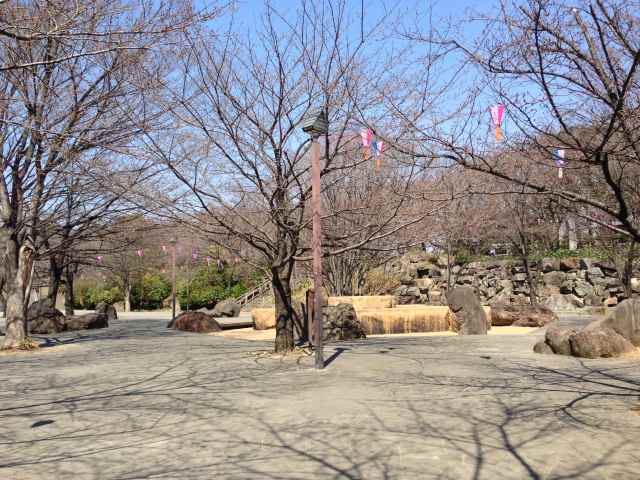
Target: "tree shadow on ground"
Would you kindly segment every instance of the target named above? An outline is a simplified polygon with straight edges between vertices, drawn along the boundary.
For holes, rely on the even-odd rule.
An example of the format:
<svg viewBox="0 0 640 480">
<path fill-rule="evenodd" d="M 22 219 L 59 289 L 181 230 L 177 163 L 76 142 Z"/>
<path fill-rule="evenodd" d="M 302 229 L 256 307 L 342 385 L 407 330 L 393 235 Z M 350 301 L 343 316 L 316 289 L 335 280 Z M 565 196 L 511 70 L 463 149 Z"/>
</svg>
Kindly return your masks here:
<svg viewBox="0 0 640 480">
<path fill-rule="evenodd" d="M 303 360 L 250 357 L 243 343 L 216 349 L 189 336 L 188 351 L 175 359 L 138 351 L 145 342 L 137 343 L 95 372 L 73 370 L 62 376 L 69 363 L 96 361 L 90 355 L 55 359 L 48 369 L 33 364 L 11 393 L 0 393 L 0 478 L 100 479 L 189 479 L 234 478 L 303 479 L 313 478 L 376 479 L 422 478 L 433 479 L 563 479 L 636 478 L 640 460 L 636 445 L 640 423 L 626 408 L 640 396 L 640 381 L 635 364 L 578 362 L 559 368 L 517 360 L 461 357 L 463 362 L 481 366 L 484 376 L 471 371 L 448 375 L 432 371 L 433 360 L 446 361 L 439 352 L 423 352 L 418 341 L 381 351 L 383 343 L 352 342 L 342 349 L 339 359 L 322 373 L 311 370 L 312 358 Z M 370 375 L 366 367 L 374 360 L 385 362 L 381 371 Z M 25 365 L 7 365 L 6 375 Z M 403 362 L 400 370 L 393 362 Z"/>
</svg>

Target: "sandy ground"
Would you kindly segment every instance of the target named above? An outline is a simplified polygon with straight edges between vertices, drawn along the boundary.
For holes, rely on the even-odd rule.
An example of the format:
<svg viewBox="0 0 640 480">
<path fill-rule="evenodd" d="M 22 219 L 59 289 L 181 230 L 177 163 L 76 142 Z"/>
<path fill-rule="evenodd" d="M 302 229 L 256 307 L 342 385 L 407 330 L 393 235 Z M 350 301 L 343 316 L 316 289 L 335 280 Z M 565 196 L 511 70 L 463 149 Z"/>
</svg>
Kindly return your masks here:
<svg viewBox="0 0 640 480">
<path fill-rule="evenodd" d="M 209 336 L 166 329 L 166 318 L 133 316 L 115 321 L 106 329 L 59 335 L 49 341 L 66 346 L 0 358 L 0 480 L 207 480 L 214 479 L 343 480 L 544 480 L 637 480 L 640 469 L 640 404 L 640 364 L 636 358 L 586 359 L 532 353 L 532 347 L 542 336 L 541 330 L 521 334 L 459 335 L 389 335 L 325 346 L 326 369 L 314 370 L 314 356 L 300 350 L 297 355 L 277 356 L 268 354 L 274 342 L 238 339 L 239 330 Z M 584 325 L 590 318 L 560 318 L 566 323 Z M 272 337 L 273 330 L 254 333 Z"/>
<path fill-rule="evenodd" d="M 266 341 L 275 339 L 275 329 L 261 330 L 255 330 L 252 328 L 241 328 L 243 329 L 226 330 L 226 331 L 211 333 L 210 335 L 219 336 L 229 338 L 253 341 Z M 444 331 L 439 332 L 424 332 L 386 335 L 369 335 L 370 338 L 382 338 L 429 337 L 434 336 L 438 337 L 445 336 L 457 336 L 456 332 Z M 528 334 L 534 332 L 539 329 L 530 327 L 514 327 L 509 326 L 505 327 L 494 327 L 489 331 L 489 335 L 509 335 Z"/>
</svg>

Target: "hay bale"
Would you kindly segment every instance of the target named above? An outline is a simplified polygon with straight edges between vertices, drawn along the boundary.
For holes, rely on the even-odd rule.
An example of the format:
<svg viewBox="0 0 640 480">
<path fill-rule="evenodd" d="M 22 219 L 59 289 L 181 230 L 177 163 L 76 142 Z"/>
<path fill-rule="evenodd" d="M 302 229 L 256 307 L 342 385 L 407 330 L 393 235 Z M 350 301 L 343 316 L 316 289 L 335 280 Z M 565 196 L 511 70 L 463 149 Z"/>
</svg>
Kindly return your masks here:
<svg viewBox="0 0 640 480">
<path fill-rule="evenodd" d="M 450 310 L 445 306 L 408 305 L 401 308 L 393 308 L 361 309 L 357 311 L 358 319 L 362 325 L 367 335 L 375 334 L 412 333 L 446 331 L 448 330 L 448 325 L 447 316 Z"/>
<path fill-rule="evenodd" d="M 344 296 L 328 297 L 327 302 L 327 306 L 336 306 L 342 303 L 351 304 L 356 310 L 365 309 L 392 308 L 394 305 L 395 297 L 391 295 L 381 295 L 377 296 Z"/>
<path fill-rule="evenodd" d="M 251 314 L 253 322 L 253 328 L 256 330 L 263 330 L 275 328 L 276 322 L 275 308 L 255 308 L 251 310 Z"/>
</svg>

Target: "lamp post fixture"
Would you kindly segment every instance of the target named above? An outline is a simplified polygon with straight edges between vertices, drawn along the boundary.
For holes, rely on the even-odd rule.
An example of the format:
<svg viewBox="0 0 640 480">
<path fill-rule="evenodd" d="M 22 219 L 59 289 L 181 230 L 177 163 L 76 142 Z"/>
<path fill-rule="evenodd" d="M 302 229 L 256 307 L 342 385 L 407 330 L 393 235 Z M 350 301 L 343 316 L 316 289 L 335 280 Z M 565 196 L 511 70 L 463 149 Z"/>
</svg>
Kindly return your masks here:
<svg viewBox="0 0 640 480">
<path fill-rule="evenodd" d="M 312 184 L 312 210 L 313 214 L 312 231 L 312 241 L 314 288 L 314 297 L 315 369 L 324 369 L 323 346 L 322 301 L 321 290 L 322 278 L 321 212 L 320 145 L 317 139 L 322 135 L 326 135 L 328 131 L 328 122 L 324 110 L 316 110 L 309 113 L 303 124 L 303 131 L 311 136 L 311 162 Z"/>
<path fill-rule="evenodd" d="M 176 317 L 176 249 L 177 239 L 174 235 L 170 240 L 172 247 L 172 321 L 174 321 Z"/>
</svg>

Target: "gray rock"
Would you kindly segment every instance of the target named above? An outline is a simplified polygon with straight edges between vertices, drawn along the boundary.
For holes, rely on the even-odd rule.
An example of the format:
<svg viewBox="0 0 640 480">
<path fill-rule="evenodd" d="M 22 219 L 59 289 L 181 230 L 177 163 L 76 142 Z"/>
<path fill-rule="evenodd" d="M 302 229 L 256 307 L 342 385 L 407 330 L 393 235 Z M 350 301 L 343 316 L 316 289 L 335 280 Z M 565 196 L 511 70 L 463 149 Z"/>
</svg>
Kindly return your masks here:
<svg viewBox="0 0 640 480">
<path fill-rule="evenodd" d="M 560 293 L 563 294 L 571 294 L 573 293 L 574 285 L 574 281 L 568 279 L 564 281 L 560 287 Z"/>
<path fill-rule="evenodd" d="M 544 339 L 538 342 L 534 345 L 533 350 L 535 353 L 544 354 L 554 354 L 554 352 Z"/>
<path fill-rule="evenodd" d="M 602 270 L 598 267 L 591 267 L 587 272 L 587 278 L 589 281 L 593 281 L 595 279 L 599 279 L 604 277 L 604 274 Z"/>
<path fill-rule="evenodd" d="M 488 320 L 480 302 L 471 287 L 464 286 L 462 287 L 457 287 L 447 294 L 448 305 L 451 312 L 449 317 L 450 321 L 450 329 L 461 335 L 486 335 L 491 326 Z"/>
<path fill-rule="evenodd" d="M 555 312 L 562 311 L 573 311 L 578 310 L 584 306 L 584 302 L 580 299 L 574 295 L 570 294 L 569 295 L 555 294 L 557 295 L 552 295 L 545 300 L 542 304 L 548 308 Z"/>
<path fill-rule="evenodd" d="M 585 329 L 571 336 L 569 340 L 572 355 L 577 357 L 588 358 L 611 357 L 616 357 L 635 350 L 635 347 L 625 338 L 612 329 L 604 327 L 597 328 Z"/>
<path fill-rule="evenodd" d="M 46 298 L 30 305 L 27 310 L 27 316 L 29 332 L 37 334 L 50 334 L 63 332 L 67 329 L 64 314 L 52 306 Z"/>
<path fill-rule="evenodd" d="M 623 301 L 611 312 L 610 312 L 602 322 L 602 326 L 606 328 L 610 328 L 622 336 L 636 346 L 640 347 L 640 299 L 628 299 Z"/>
<path fill-rule="evenodd" d="M 113 305 L 102 302 L 97 304 L 95 308 L 95 312 L 106 315 L 108 321 L 112 321 L 118 318 L 116 309 Z"/>
<path fill-rule="evenodd" d="M 593 287 L 587 282 L 583 280 L 577 280 L 573 288 L 573 293 L 577 296 L 581 298 L 587 297 L 589 295 L 593 294 Z"/>
<path fill-rule="evenodd" d="M 65 318 L 66 330 L 71 331 L 87 330 L 91 329 L 108 328 L 108 313 L 96 312 L 91 314 L 69 316 Z"/>
<path fill-rule="evenodd" d="M 545 285 L 549 285 L 557 287 L 561 287 L 566 278 L 566 274 L 562 272 L 556 271 L 551 271 L 543 275 L 543 282 Z"/>
<path fill-rule="evenodd" d="M 545 341 L 547 344 L 555 354 L 566 355 L 571 355 L 572 352 L 570 343 L 570 339 L 577 331 L 573 329 L 563 328 L 553 324 L 547 328 L 545 335 Z"/>
<path fill-rule="evenodd" d="M 358 320 L 356 312 L 354 308 L 351 304 L 342 303 L 335 306 L 326 306 L 323 310 L 324 340 L 329 341 L 340 341 L 366 338 L 365 332 L 362 326 Z"/>
<path fill-rule="evenodd" d="M 216 304 L 213 310 L 212 315 L 215 317 L 237 317 L 239 314 L 241 309 L 239 304 L 232 299 L 226 299 Z"/>
<path fill-rule="evenodd" d="M 524 273 L 515 273 L 512 278 L 513 281 L 518 282 L 525 282 L 526 280 L 526 274 Z"/>
</svg>

